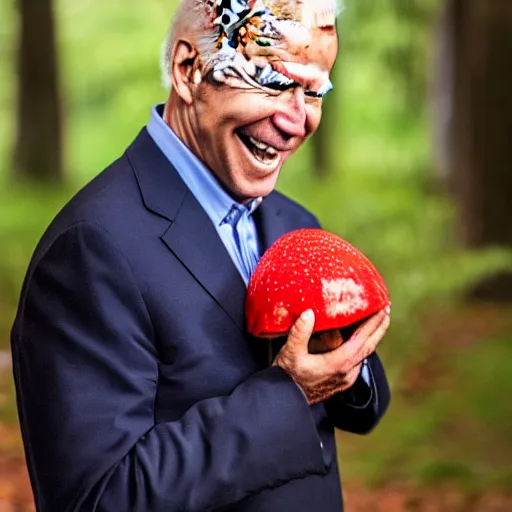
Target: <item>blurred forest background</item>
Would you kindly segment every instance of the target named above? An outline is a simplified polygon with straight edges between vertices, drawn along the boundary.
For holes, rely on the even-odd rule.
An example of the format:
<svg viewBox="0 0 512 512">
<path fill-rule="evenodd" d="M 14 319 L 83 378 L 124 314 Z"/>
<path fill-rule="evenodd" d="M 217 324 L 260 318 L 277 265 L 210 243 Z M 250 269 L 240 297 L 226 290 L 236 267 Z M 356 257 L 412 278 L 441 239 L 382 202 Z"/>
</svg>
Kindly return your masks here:
<svg viewBox="0 0 512 512">
<path fill-rule="evenodd" d="M 325 101 L 321 131 L 284 167 L 278 187 L 313 210 L 325 226 L 356 245 L 374 261 L 388 283 L 393 302 L 392 327 L 381 349 L 394 393 L 391 409 L 377 430 L 367 438 L 338 435 L 339 459 L 347 493 L 347 511 L 512 511 L 512 57 L 512 0 L 346 0 L 346 9 L 339 21 L 340 53 L 334 75 L 335 91 Z M 122 153 L 148 119 L 151 105 L 167 100 L 160 83 L 159 52 L 177 0 L 1 0 L 0 11 L 0 511 L 32 510 L 18 431 L 10 367 L 9 334 L 22 282 L 31 253 L 47 224 L 74 192 Z"/>
</svg>

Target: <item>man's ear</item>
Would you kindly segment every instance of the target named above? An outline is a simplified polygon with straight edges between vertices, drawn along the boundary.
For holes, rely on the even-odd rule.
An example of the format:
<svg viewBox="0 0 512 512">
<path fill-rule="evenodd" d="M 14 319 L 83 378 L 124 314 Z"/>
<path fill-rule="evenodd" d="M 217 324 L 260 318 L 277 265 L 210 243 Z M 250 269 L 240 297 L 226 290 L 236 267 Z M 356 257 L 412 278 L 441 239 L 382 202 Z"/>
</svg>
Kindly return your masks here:
<svg viewBox="0 0 512 512">
<path fill-rule="evenodd" d="M 173 88 L 176 92 L 187 105 L 192 104 L 192 88 L 194 84 L 194 63 L 198 55 L 198 50 L 185 40 L 178 40 L 174 45 L 172 54 L 171 75 Z"/>
</svg>

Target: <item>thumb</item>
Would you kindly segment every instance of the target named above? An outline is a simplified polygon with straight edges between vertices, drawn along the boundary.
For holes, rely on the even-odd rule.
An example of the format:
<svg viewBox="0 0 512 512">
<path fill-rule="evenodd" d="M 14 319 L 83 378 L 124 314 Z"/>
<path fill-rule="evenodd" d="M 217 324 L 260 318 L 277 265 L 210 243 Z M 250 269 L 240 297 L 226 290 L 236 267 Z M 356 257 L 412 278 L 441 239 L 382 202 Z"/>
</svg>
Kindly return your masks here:
<svg viewBox="0 0 512 512">
<path fill-rule="evenodd" d="M 301 314 L 292 327 L 288 335 L 287 344 L 296 349 L 307 352 L 309 341 L 313 333 L 315 322 L 315 316 L 313 310 L 309 309 Z"/>
</svg>

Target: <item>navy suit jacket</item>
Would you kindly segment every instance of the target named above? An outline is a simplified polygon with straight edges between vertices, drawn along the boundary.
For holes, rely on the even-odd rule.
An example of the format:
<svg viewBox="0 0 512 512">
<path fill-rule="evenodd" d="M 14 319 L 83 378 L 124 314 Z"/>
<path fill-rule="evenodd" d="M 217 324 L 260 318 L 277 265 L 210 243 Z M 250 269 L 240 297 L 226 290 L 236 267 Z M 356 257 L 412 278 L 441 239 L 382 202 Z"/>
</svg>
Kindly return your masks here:
<svg viewBox="0 0 512 512">
<path fill-rule="evenodd" d="M 207 215 L 144 129 L 123 156 L 85 187 L 58 215 L 40 241 L 28 270 L 12 335 L 13 362 L 21 428 L 38 512 L 94 511 L 98 512 L 249 511 L 340 511 L 342 503 L 334 439 L 334 426 L 361 434 L 373 428 L 387 407 L 390 393 L 377 355 L 370 356 L 371 389 L 364 404 L 353 398 L 358 386 L 314 407 L 308 406 L 300 390 L 282 369 L 270 366 L 267 343 L 249 336 L 244 329 L 245 286 Z M 268 246 L 281 235 L 295 228 L 319 226 L 315 218 L 296 203 L 275 192 L 266 198 L 255 216 L 263 248 Z"/>
</svg>

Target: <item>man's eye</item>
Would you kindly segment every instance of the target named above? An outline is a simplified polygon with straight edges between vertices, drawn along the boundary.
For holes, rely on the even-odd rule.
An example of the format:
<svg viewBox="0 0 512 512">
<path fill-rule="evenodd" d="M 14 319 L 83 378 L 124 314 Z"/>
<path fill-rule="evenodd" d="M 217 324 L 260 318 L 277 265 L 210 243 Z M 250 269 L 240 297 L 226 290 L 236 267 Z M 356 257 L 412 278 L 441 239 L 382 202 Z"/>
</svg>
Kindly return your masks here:
<svg viewBox="0 0 512 512">
<path fill-rule="evenodd" d="M 264 84 L 264 87 L 274 90 L 279 91 L 285 91 L 298 86 L 298 85 L 300 85 L 295 82 L 288 83 L 276 82 L 272 82 Z"/>
<path fill-rule="evenodd" d="M 324 95 L 325 97 L 325 93 L 322 93 L 324 94 L 315 91 L 309 90 L 307 90 L 303 93 L 307 96 L 313 98 L 323 98 Z"/>
</svg>

